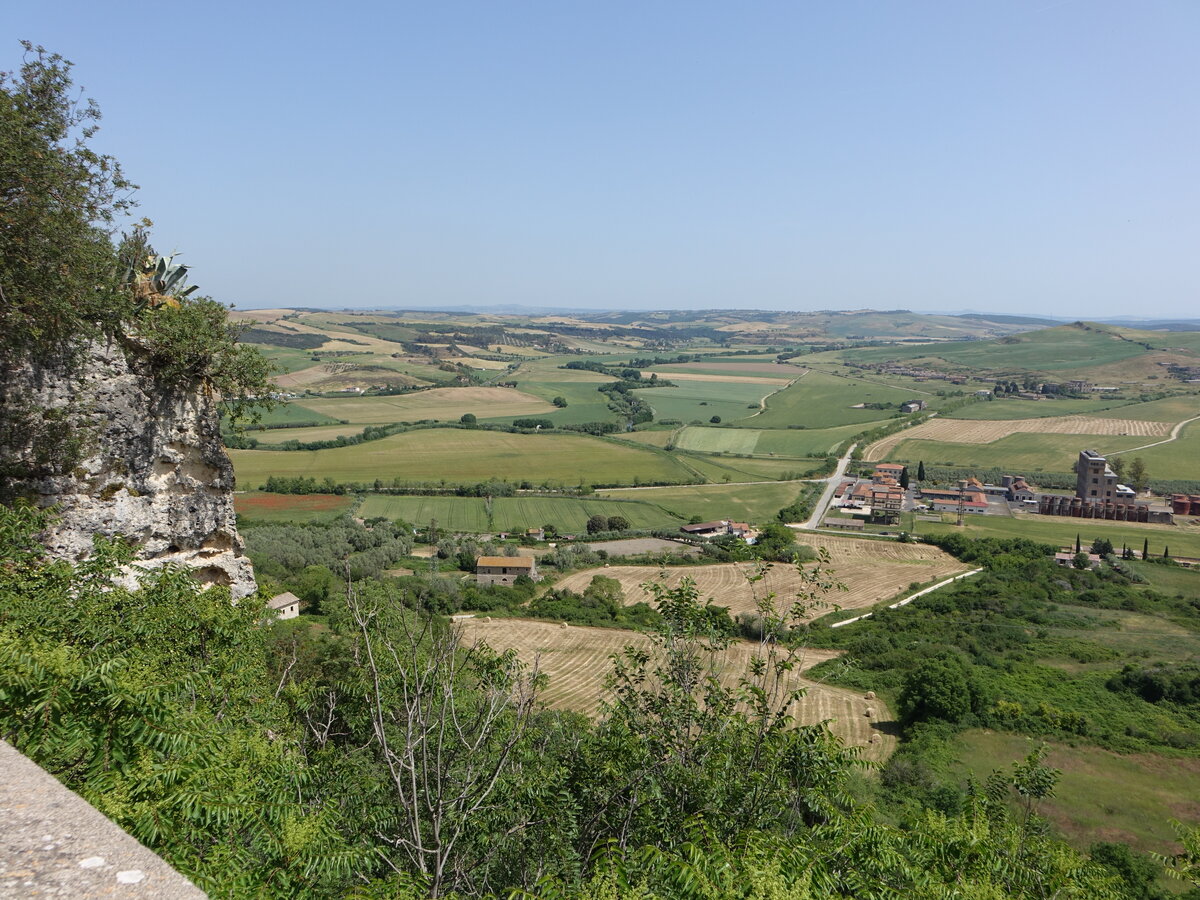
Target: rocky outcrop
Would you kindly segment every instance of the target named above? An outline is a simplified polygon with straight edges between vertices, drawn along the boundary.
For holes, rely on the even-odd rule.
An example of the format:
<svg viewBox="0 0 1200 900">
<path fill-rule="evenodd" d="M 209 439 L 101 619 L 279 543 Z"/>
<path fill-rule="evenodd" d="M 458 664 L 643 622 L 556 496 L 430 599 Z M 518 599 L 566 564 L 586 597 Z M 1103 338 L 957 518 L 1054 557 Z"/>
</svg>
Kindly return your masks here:
<svg viewBox="0 0 1200 900">
<path fill-rule="evenodd" d="M 201 582 L 228 585 L 235 600 L 255 591 L 253 572 L 236 530 L 232 501 L 234 473 L 220 436 L 216 399 L 204 385 L 165 385 L 140 358 L 136 348 L 100 341 L 89 343 L 72 363 L 27 364 L 5 374 L 5 398 L 21 398 L 33 411 L 60 411 L 80 449 L 57 471 L 42 471 L 7 487 L 44 507 L 57 506 L 57 517 L 42 538 L 52 556 L 81 561 L 93 550 L 93 535 L 129 538 L 136 546 L 136 566 L 153 569 L 168 564 L 185 565 Z M 21 454 L 22 448 L 7 447 L 6 452 Z"/>
</svg>

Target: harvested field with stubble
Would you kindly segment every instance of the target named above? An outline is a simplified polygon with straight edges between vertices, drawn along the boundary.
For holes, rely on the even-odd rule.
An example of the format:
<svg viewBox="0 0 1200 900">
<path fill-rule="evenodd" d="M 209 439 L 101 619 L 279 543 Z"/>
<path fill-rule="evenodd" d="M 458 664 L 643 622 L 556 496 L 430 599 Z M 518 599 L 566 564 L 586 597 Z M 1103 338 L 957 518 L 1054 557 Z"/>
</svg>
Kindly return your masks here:
<svg viewBox="0 0 1200 900">
<path fill-rule="evenodd" d="M 549 683 L 542 694 L 543 703 L 552 708 L 571 710 L 594 716 L 598 714 L 605 681 L 612 668 L 611 656 L 629 645 L 649 646 L 649 638 L 642 633 L 624 630 L 577 626 L 531 620 L 478 617 L 460 621 L 467 641 L 483 640 L 495 650 L 515 649 L 522 660 L 531 665 L 536 659 L 540 671 L 548 676 Z M 896 726 L 889 711 L 878 699 L 866 701 L 860 693 L 819 683 L 800 677 L 802 672 L 839 654 L 826 650 L 806 650 L 793 676 L 795 686 L 803 686 L 809 691 L 792 712 L 801 725 L 828 721 L 831 730 L 849 746 L 864 748 L 864 758 L 883 761 L 896 749 Z M 758 645 L 738 640 L 726 651 L 721 680 L 731 684 L 745 672 Z M 874 716 L 865 715 L 872 708 Z M 872 735 L 879 735 L 872 745 Z"/>
<path fill-rule="evenodd" d="M 893 597 L 913 582 L 923 582 L 947 577 L 969 569 L 962 563 L 934 546 L 805 534 L 799 538 L 803 544 L 828 551 L 833 578 L 846 585 L 847 591 L 830 594 L 825 601 L 843 609 L 864 608 Z M 702 599 L 711 599 L 717 605 L 729 608 L 731 615 L 754 612 L 761 597 L 772 591 L 780 604 L 790 602 L 804 585 L 795 567 L 775 563 L 760 582 L 752 583 L 747 578 L 755 572 L 754 564 L 729 564 L 661 568 L 650 566 L 610 566 L 573 573 L 560 580 L 555 586 L 582 593 L 596 574 L 616 579 L 621 583 L 626 603 L 653 602 L 653 595 L 641 586 L 648 582 L 660 582 L 672 589 L 688 577 L 694 580 Z M 829 606 L 811 610 L 807 618 L 814 619 L 833 611 Z"/>
<path fill-rule="evenodd" d="M 1082 415 L 1013 420 L 964 420 L 937 418 L 917 426 L 886 437 L 872 445 L 863 453 L 866 461 L 880 461 L 903 440 L 921 440 L 976 444 L 991 443 L 1016 433 L 1152 437 L 1169 435 L 1173 423 L 1120 418 L 1104 418 Z"/>
</svg>

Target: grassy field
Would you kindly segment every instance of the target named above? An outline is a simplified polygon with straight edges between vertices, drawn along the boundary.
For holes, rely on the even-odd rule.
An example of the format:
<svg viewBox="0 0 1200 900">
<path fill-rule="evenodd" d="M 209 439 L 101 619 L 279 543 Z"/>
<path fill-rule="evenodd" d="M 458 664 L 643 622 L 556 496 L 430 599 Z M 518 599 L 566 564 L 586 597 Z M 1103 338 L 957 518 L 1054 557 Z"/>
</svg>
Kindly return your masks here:
<svg viewBox="0 0 1200 900">
<path fill-rule="evenodd" d="M 1169 819 L 1194 822 L 1200 815 L 1200 760 L 1167 757 L 1150 754 L 1120 755 L 1095 747 L 1072 747 L 1051 742 L 1046 763 L 1062 773 L 1054 798 L 1044 802 L 1042 811 L 1059 833 L 1081 850 L 1098 841 L 1117 841 L 1127 843 L 1143 852 L 1171 853 L 1176 849 Z M 1038 743 L 1026 736 L 977 730 L 963 735 L 963 775 L 970 773 L 981 781 L 996 769 L 1007 769 L 1034 749 Z"/>
<path fill-rule="evenodd" d="M 1082 361 L 1090 367 L 1101 366 L 1140 356 L 1146 352 L 1142 345 L 1125 340 L 1100 328 L 1080 328 L 1071 324 L 1021 334 L 990 341 L 963 341 L 903 347 L 886 347 L 844 351 L 844 358 L 862 362 L 882 362 L 892 360 L 943 360 L 955 366 L 1006 373 L 1051 372 L 1079 369 Z"/>
<path fill-rule="evenodd" d="M 760 400 L 776 388 L 772 385 L 715 381 L 679 381 L 675 387 L 650 388 L 637 391 L 637 396 L 652 405 L 657 419 L 677 419 L 685 423 L 696 421 L 708 422 L 714 416 L 719 416 L 722 422 L 733 422 L 751 415 L 758 410 Z"/>
<path fill-rule="evenodd" d="M 390 396 L 306 400 L 306 406 L 334 418 L 357 424 L 387 424 L 396 422 L 425 420 L 456 421 L 465 413 L 472 413 L 481 419 L 509 416 L 540 415 L 556 409 L 552 404 L 540 398 L 513 389 L 481 387 L 441 388 Z"/>
<path fill-rule="evenodd" d="M 1001 399 L 970 404 L 952 412 L 945 414 L 945 418 L 965 420 L 996 420 L 1031 419 L 1084 414 L 1098 416 L 1110 414 L 1127 418 L 1140 418 L 1124 412 L 1142 405 L 1126 400 L 1108 399 L 1061 399 L 1038 401 L 1014 399 Z M 1157 420 L 1156 416 L 1150 416 L 1150 420 Z"/>
<path fill-rule="evenodd" d="M 275 408 L 263 413 L 257 424 L 267 427 L 300 423 L 309 423 L 313 425 L 336 424 L 338 419 L 306 407 L 296 402 L 279 403 Z"/>
<path fill-rule="evenodd" d="M 677 435 L 676 444 L 680 449 L 711 453 L 746 453 L 763 456 L 809 458 L 830 452 L 846 439 L 872 427 L 876 422 L 821 429 L 786 429 L 718 428 L 699 426 L 688 426 Z"/>
<path fill-rule="evenodd" d="M 625 483 L 692 480 L 694 475 L 664 452 L 606 441 L 588 436 L 519 434 L 446 428 L 417 430 L 350 447 L 313 451 L 230 451 L 240 489 L 259 487 L 270 475 L 332 478 L 337 482 L 370 482 L 376 479 L 460 483 L 474 483 L 494 478 L 519 482 L 527 479 L 567 486 L 590 483 Z"/>
<path fill-rule="evenodd" d="M 1020 514 L 1012 518 L 997 516 L 968 516 L 962 529 L 952 524 L 919 522 L 911 529 L 920 534 L 961 532 L 968 537 L 1022 537 L 1059 546 L 1073 546 L 1077 533 L 1086 545 L 1099 537 L 1108 538 L 1118 550 L 1124 543 L 1140 553 L 1144 540 L 1149 539 L 1151 555 L 1158 555 L 1168 546 L 1172 554 L 1200 558 L 1200 528 L 1176 525 L 1135 524 L 1028 514 Z"/>
<path fill-rule="evenodd" d="M 705 478 L 714 483 L 774 480 L 788 481 L 806 477 L 820 464 L 816 459 L 794 458 L 770 459 L 760 457 L 750 458 L 696 454 L 677 451 L 673 455 L 682 464 L 695 471 L 699 477 Z"/>
<path fill-rule="evenodd" d="M 698 516 L 704 521 L 728 520 L 763 523 L 776 520 L 776 515 L 780 509 L 791 504 L 808 486 L 802 483 L 778 482 L 765 484 L 717 484 L 607 491 L 598 492 L 601 497 L 632 499 L 655 504 L 684 523 L 694 516 Z"/>
<path fill-rule="evenodd" d="M 593 515 L 622 516 L 636 529 L 671 528 L 681 524 L 681 519 L 650 503 L 638 502 L 638 498 L 630 497 L 629 502 L 568 497 L 511 497 L 495 498 L 492 503 L 492 522 L 487 519 L 486 501 L 482 498 L 370 495 L 364 501 L 358 514 L 365 518 L 380 516 L 416 524 L 425 523 L 436 517 L 439 527 L 461 532 L 516 532 L 548 524 L 565 533 L 584 533 L 588 518 Z"/>
<path fill-rule="evenodd" d="M 1186 394 L 1143 403 L 1133 404 L 1098 415 L 1140 420 L 1177 422 L 1200 415 L 1200 394 Z"/>
<path fill-rule="evenodd" d="M 770 397 L 765 411 L 754 417 L 750 425 L 763 428 L 785 428 L 790 425 L 798 424 L 813 428 L 824 428 L 865 423 L 887 417 L 892 410 L 862 409 L 852 408 L 857 404 L 869 402 L 884 402 L 898 409 L 900 403 L 913 398 L 912 392 L 874 382 L 813 371 L 785 390 Z"/>
<path fill-rule="evenodd" d="M 540 672 L 548 676 L 548 684 L 542 696 L 543 703 L 552 708 L 566 709 L 597 716 L 606 678 L 612 669 L 611 657 L 628 646 L 649 647 L 649 639 L 639 632 L 575 626 L 565 627 L 558 623 L 504 618 L 479 617 L 463 621 L 464 636 L 470 641 L 479 640 L 498 650 L 515 649 L 525 662 L 532 665 L 536 661 Z M 866 701 L 859 693 L 801 678 L 801 672 L 834 656 L 830 651 L 808 650 L 792 675 L 792 686 L 807 688 L 807 693 L 791 711 L 801 725 L 828 721 L 831 731 L 841 737 L 848 746 L 861 747 L 865 758 L 882 762 L 896 748 L 895 724 L 888 709 L 878 700 Z M 759 645 L 738 641 L 725 652 L 720 678 L 731 686 L 746 672 Z M 872 717 L 865 716 L 867 708 L 875 711 Z"/>
<path fill-rule="evenodd" d="M 1017 433 L 985 444 L 905 439 L 886 454 L 887 459 L 899 462 L 958 466 L 997 467 L 1019 474 L 1024 471 L 1071 472 L 1081 449 L 1088 448 L 1104 453 L 1136 447 L 1155 438 L 1056 434 Z M 1157 472 L 1152 470 L 1152 477 L 1172 477 Z"/>
<path fill-rule="evenodd" d="M 254 491 L 234 494 L 234 508 L 238 516 L 255 521 L 270 522 L 290 522 L 303 523 L 332 521 L 350 510 L 354 501 L 354 497 L 323 494 L 313 495 L 288 495 Z"/>
<path fill-rule="evenodd" d="M 923 582 L 967 571 L 968 567 L 942 551 L 929 545 L 863 540 L 815 534 L 799 535 L 800 542 L 816 549 L 827 549 L 831 557 L 830 566 L 835 578 L 846 585 L 848 591 L 831 593 L 824 600 L 842 609 L 861 609 L 891 598 L 914 582 Z M 719 564 L 662 569 L 648 566 L 612 566 L 571 574 L 560 580 L 557 585 L 581 592 L 595 574 L 603 574 L 621 581 L 627 603 L 652 602 L 652 596 L 640 585 L 657 580 L 671 587 L 677 586 L 685 577 L 694 579 L 702 598 L 711 598 L 716 605 L 729 608 L 731 614 L 754 613 L 761 598 L 773 591 L 781 605 L 791 604 L 803 584 L 794 567 L 782 564 L 772 566 L 762 581 L 753 584 L 746 578 L 756 570 L 751 564 Z M 807 618 L 817 618 L 833 610 L 827 605 L 810 610 Z"/>
<path fill-rule="evenodd" d="M 1126 461 L 1139 457 L 1143 460 L 1152 478 L 1200 480 L 1200 420 L 1183 427 L 1179 439 L 1153 447 L 1124 454 Z"/>
</svg>

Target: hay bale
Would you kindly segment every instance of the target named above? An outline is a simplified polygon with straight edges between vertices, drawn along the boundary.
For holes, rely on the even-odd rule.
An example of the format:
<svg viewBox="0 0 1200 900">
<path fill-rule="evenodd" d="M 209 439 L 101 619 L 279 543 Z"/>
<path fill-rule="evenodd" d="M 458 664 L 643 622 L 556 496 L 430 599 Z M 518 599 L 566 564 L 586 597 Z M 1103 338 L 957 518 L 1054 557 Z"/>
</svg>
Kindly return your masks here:
<svg viewBox="0 0 1200 900">
<path fill-rule="evenodd" d="M 485 623 L 489 623 L 491 622 L 491 618 L 489 617 L 482 617 L 481 621 Z"/>
<path fill-rule="evenodd" d="M 879 733 L 872 733 L 869 738 L 869 743 L 874 744 L 878 743 L 881 739 Z"/>
<path fill-rule="evenodd" d="M 561 622 L 560 628 L 567 628 L 569 627 L 569 623 L 565 622 Z"/>
<path fill-rule="evenodd" d="M 865 699 L 870 700 L 875 699 L 876 695 L 874 691 L 867 691 L 865 695 Z"/>
<path fill-rule="evenodd" d="M 868 707 L 863 714 L 867 717 L 870 718 L 874 717 L 875 713 L 873 708 Z"/>
</svg>

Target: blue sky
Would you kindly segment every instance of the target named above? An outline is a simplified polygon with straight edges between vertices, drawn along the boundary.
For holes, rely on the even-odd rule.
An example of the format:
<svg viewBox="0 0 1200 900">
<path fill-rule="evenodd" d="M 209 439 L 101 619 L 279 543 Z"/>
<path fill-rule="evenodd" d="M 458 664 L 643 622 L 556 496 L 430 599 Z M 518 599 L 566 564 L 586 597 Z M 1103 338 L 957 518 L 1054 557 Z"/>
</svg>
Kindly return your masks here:
<svg viewBox="0 0 1200 900">
<path fill-rule="evenodd" d="M 0 69 L 19 65 L 18 37 L 38 42 L 76 62 L 76 79 L 105 111 L 99 146 L 124 161 L 161 250 L 181 249 L 203 291 L 240 307 L 523 305 L 586 308 L 965 309 L 1078 316 L 1200 316 L 1200 54 L 1200 5 L 1195 0 L 773 3 L 639 2 L 230 3 L 154 4 L 61 0 L 0 10 Z"/>
</svg>

